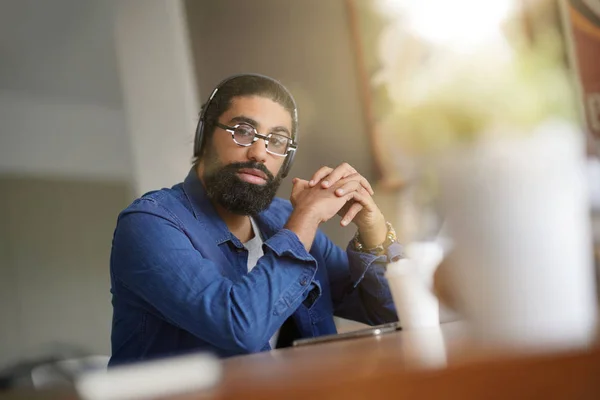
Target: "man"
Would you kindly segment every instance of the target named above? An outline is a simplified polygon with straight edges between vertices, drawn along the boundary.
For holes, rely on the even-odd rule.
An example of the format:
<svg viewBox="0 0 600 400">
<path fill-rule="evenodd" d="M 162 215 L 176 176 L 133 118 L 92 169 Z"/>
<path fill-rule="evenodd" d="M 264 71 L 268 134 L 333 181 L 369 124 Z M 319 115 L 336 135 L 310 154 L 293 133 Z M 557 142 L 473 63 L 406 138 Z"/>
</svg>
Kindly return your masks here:
<svg viewBox="0 0 600 400">
<path fill-rule="evenodd" d="M 298 143 L 297 107 L 290 93 L 277 81 L 260 75 L 240 75 L 228 79 L 219 84 L 203 108 L 196 134 L 193 166 L 185 181 L 170 188 L 148 193 L 135 201 L 120 214 L 113 240 L 111 259 L 111 277 L 114 313 L 113 318 L 111 365 L 198 350 L 211 351 L 223 357 L 262 351 L 289 345 L 294 339 L 335 333 L 334 315 L 374 325 L 398 320 L 384 276 L 384 265 L 402 254 L 394 233 L 371 197 L 373 192 L 367 180 L 346 163 L 335 169 L 323 167 L 308 181 L 294 178 L 290 202 L 275 198 L 276 191 L 291 166 Z M 342 216 L 342 226 L 354 222 L 358 228 L 357 236 L 346 252 L 335 246 L 317 227 L 337 214 Z"/>
</svg>

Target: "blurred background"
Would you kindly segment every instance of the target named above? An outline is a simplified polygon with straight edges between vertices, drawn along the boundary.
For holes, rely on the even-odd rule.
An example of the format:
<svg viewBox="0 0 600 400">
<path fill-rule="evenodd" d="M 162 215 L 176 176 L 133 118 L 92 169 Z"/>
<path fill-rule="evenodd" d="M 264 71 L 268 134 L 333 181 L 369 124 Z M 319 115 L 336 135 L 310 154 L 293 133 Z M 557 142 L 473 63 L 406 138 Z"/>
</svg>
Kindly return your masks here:
<svg viewBox="0 0 600 400">
<path fill-rule="evenodd" d="M 378 90 L 371 92 L 372 58 L 378 37 L 370 29 L 379 20 L 367 16 L 364 5 L 374 5 L 376 0 L 218 0 L 0 0 L 0 366 L 58 343 L 78 346 L 92 353 L 109 355 L 111 313 L 108 270 L 111 239 L 118 213 L 136 197 L 149 190 L 171 186 L 183 180 L 191 165 L 193 134 L 201 104 L 220 80 L 234 73 L 253 72 L 269 75 L 282 81 L 297 98 L 300 121 L 300 149 L 291 175 L 307 178 L 320 166 L 348 162 L 375 184 L 376 200 L 390 221 L 396 221 L 400 232 L 415 232 L 414 223 L 404 230 L 414 213 L 410 183 L 398 176 L 388 177 L 386 170 L 396 170 L 384 153 L 373 120 L 377 115 Z M 559 23 L 557 1 L 532 1 L 522 9 L 543 10 L 530 15 L 529 23 L 538 19 Z M 344 246 L 354 233 L 353 229 L 341 229 L 334 221 L 323 228 L 337 244 Z M 281 187 L 280 196 L 288 198 L 290 182 Z"/>
</svg>

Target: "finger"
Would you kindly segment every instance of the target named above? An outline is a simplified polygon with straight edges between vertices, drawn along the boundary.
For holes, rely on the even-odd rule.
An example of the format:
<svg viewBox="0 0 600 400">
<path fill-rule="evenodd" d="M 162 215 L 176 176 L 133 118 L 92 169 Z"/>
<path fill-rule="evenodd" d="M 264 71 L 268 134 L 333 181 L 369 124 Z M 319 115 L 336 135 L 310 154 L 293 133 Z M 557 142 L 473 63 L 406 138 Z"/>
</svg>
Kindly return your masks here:
<svg viewBox="0 0 600 400">
<path fill-rule="evenodd" d="M 323 167 L 322 167 L 314 174 L 309 182 L 310 187 L 314 186 L 324 178 L 330 174 L 333 170 L 332 168 L 325 166 Z"/>
<path fill-rule="evenodd" d="M 346 178 L 351 179 L 355 179 L 359 181 L 362 187 L 364 187 L 370 195 L 374 195 L 374 192 L 368 180 L 358 173 L 356 173 Z"/>
<path fill-rule="evenodd" d="M 356 174 L 356 170 L 353 167 L 346 163 L 343 163 L 330 172 L 326 178 L 326 179 L 321 182 L 323 188 L 328 188 L 335 184 L 341 179 L 345 178 L 351 175 Z"/>
<path fill-rule="evenodd" d="M 359 190 L 350 193 L 346 195 L 346 201 L 351 201 L 355 202 L 360 203 L 365 210 L 370 211 L 374 211 L 374 203 L 371 197 L 368 193 L 363 193 Z"/>
<path fill-rule="evenodd" d="M 363 205 L 357 202 L 354 202 L 343 217 L 341 221 L 341 226 L 346 226 L 351 223 L 358 213 L 364 208 Z"/>
<path fill-rule="evenodd" d="M 374 195 L 374 191 L 371 185 L 366 178 L 364 178 L 361 174 L 361 179 L 360 181 L 362 186 L 366 189 L 368 193 L 372 196 Z"/>
<path fill-rule="evenodd" d="M 308 181 L 305 180 L 300 178 L 294 178 L 293 182 L 293 186 L 303 189 L 307 188 L 309 186 Z"/>
<path fill-rule="evenodd" d="M 357 173 L 349 176 L 342 180 L 338 181 L 339 187 L 336 191 L 337 196 L 342 196 L 348 191 L 339 191 L 339 189 L 343 189 L 343 187 L 347 182 L 354 181 L 359 183 L 359 185 L 363 187 L 369 195 L 373 195 L 374 193 L 368 181 L 363 177 Z"/>
<path fill-rule="evenodd" d="M 294 195 L 309 187 L 308 181 L 298 178 L 294 178 L 292 182 L 293 183 L 291 196 L 292 195 L 293 196 Z"/>
<path fill-rule="evenodd" d="M 341 210 L 339 214 L 342 218 L 343 223 L 342 224 L 343 226 L 347 225 L 354 220 L 357 214 L 365 208 L 365 205 L 364 205 L 355 201 L 356 200 L 352 200 L 348 203 L 352 203 L 352 206 L 347 206 Z M 362 187 L 357 190 L 369 205 L 368 209 L 371 209 L 370 203 L 374 203 L 372 199 L 368 192 Z"/>
<path fill-rule="evenodd" d="M 361 185 L 359 181 L 355 180 L 349 180 L 343 179 L 345 180 L 338 181 L 338 185 L 336 185 L 335 192 L 335 194 L 339 197 L 341 197 L 353 191 L 357 191 L 363 189 L 364 189 Z"/>
</svg>

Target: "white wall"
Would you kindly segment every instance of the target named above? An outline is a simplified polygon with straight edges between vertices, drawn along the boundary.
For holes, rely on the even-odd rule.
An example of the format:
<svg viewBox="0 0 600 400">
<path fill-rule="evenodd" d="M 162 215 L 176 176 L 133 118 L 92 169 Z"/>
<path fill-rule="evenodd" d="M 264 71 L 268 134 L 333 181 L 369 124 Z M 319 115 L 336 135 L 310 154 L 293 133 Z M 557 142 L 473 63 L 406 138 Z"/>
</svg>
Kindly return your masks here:
<svg viewBox="0 0 600 400">
<path fill-rule="evenodd" d="M 185 12 L 179 0 L 145 0 L 142 8 L 139 0 L 96 0 L 82 2 L 78 0 L 5 0 L 0 15 L 0 125 L 0 173 L 130 181 L 138 193 L 174 184 L 184 178 L 190 166 L 194 128 L 197 121 L 198 105 L 194 75 L 188 48 Z"/>
<path fill-rule="evenodd" d="M 112 228 L 118 210 L 127 204 L 131 176 L 129 142 L 117 66 L 114 41 L 114 9 L 111 1 L 44 0 L 4 0 L 0 14 L 0 173 L 1 204 L 0 209 L 0 327 L 0 363 L 35 354 L 44 346 L 57 342 L 79 345 L 92 352 L 107 354 L 109 350 L 110 318 L 111 312 L 108 273 L 108 261 Z"/>
<path fill-rule="evenodd" d="M 114 180 L 130 179 L 129 143 L 125 122 L 113 34 L 114 26 L 113 1 L 44 0 L 3 0 L 0 15 L 0 160 L 0 173 Z"/>
<path fill-rule="evenodd" d="M 183 179 L 190 165 L 192 146 L 191 139 L 198 109 L 194 99 L 196 88 L 189 63 L 183 10 L 178 0 L 2 0 L 0 16 L 0 364 L 34 353 L 46 344 L 59 342 L 78 345 L 94 353 L 109 354 L 111 314 L 108 271 L 111 239 L 118 213 L 132 198 L 132 194 L 173 184 Z"/>
<path fill-rule="evenodd" d="M 131 180 L 129 153 L 124 112 L 119 108 L 81 102 L 77 103 L 63 97 L 34 94 L 26 92 L 0 90 L 0 172 L 5 174 L 83 179 L 127 181 Z"/>
<path fill-rule="evenodd" d="M 8 238 L 9 236 L 7 224 L 3 220 L 0 224 L 0 367 L 4 361 L 13 359 L 18 356 L 21 350 L 19 335 L 20 329 L 19 314 L 19 310 L 15 302 L 18 295 L 16 288 L 17 287 L 14 266 L 9 261 L 10 257 L 10 253 Z M 5 209 L 8 203 L 5 196 L 0 196 L 0 210 Z"/>
<path fill-rule="evenodd" d="M 131 145 L 131 156 L 135 190 L 139 194 L 164 187 L 169 187 L 185 178 L 191 166 L 193 135 L 198 118 L 199 107 L 197 98 L 196 85 L 188 42 L 188 35 L 184 8 L 180 0 L 145 0 L 141 8 L 139 0 L 120 0 L 115 3 L 115 37 L 119 69 L 123 90 L 124 106 Z"/>
<path fill-rule="evenodd" d="M 0 257 L 0 363 L 26 355 L 35 356 L 43 349 L 48 350 L 56 343 L 75 346 L 97 354 L 110 354 L 109 344 L 111 320 L 108 265 L 110 246 L 116 215 L 128 200 L 130 189 L 127 184 L 54 179 L 0 177 L 1 204 Z"/>
</svg>

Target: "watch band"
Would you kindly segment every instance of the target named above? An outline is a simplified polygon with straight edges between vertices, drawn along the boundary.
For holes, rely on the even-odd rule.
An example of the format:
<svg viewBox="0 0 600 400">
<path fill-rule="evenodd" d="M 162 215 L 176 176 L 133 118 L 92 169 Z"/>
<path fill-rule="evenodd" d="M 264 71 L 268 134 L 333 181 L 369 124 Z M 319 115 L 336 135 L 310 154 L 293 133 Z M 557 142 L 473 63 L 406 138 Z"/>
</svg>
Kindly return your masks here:
<svg viewBox="0 0 600 400">
<path fill-rule="evenodd" d="M 372 254 L 378 256 L 384 254 L 389 246 L 393 243 L 397 242 L 397 238 L 396 233 L 391 223 L 386 221 L 386 226 L 388 230 L 384 242 L 372 248 L 366 248 L 363 244 L 361 240 L 359 232 L 356 233 L 352 241 L 354 249 L 357 251 Z"/>
</svg>

